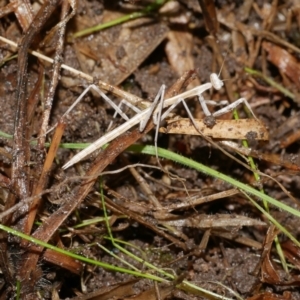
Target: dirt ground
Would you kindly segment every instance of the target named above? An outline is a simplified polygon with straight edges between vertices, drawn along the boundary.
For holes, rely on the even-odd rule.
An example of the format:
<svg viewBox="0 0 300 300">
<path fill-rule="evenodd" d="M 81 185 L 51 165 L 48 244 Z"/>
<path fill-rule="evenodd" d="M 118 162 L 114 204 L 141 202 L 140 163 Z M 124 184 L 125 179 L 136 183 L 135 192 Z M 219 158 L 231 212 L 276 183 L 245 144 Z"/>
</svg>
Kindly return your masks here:
<svg viewBox="0 0 300 300">
<path fill-rule="evenodd" d="M 210 89 L 203 93 L 204 99 L 234 101 L 242 97 L 247 99 L 256 117 L 265 126 L 258 134 L 269 135 L 269 140 L 259 140 L 256 129 L 249 125 L 248 143 L 260 175 L 259 181 L 255 181 L 246 154 L 220 142 L 231 141 L 224 129 L 224 136 L 212 139 L 191 134 L 192 125 L 182 134 L 158 133 L 158 146 L 189 158 L 259 190 L 298 211 L 300 186 L 299 132 L 300 54 L 300 6 L 297 0 L 274 1 L 153 1 L 106 1 L 86 0 L 78 1 L 76 13 L 69 21 L 75 2 L 61 1 L 4 1 L 0 2 L 0 36 L 17 43 L 18 48 L 0 39 L 0 186 L 1 224 L 58 247 L 103 263 L 101 267 L 36 245 L 1 229 L 0 240 L 0 299 L 247 299 L 251 300 L 300 299 L 299 285 L 300 249 L 281 230 L 277 230 L 244 194 L 229 183 L 172 160 L 143 154 L 129 147 L 133 144 L 154 146 L 155 128 L 151 118 L 143 132 L 136 126 L 114 139 L 106 149 L 98 150 L 66 170 L 62 168 L 78 151 L 70 143 L 90 143 L 105 135 L 113 119 L 112 131 L 125 122 L 120 116 L 113 118 L 114 108 L 94 90 L 90 90 L 67 116 L 61 117 L 88 86 L 94 82 L 116 105 L 122 100 L 138 99 L 134 104 L 141 109 L 153 102 L 162 85 L 166 86 L 166 99 L 209 82 L 211 73 L 217 73 L 225 84 L 220 90 Z M 272 205 L 269 213 L 299 241 L 300 233 L 300 218 Z M 195 120 L 203 120 L 205 116 L 196 96 L 185 99 Z M 79 36 L 84 29 L 118 20 L 132 13 L 136 14 L 127 20 Z M 180 103 L 167 118 L 188 118 L 188 113 Z M 288 273 L 284 270 L 274 243 L 276 236 L 288 264 Z M 101 197 L 104 197 L 109 226 L 117 244 L 110 241 Z M 28 53 L 29 48 L 54 59 L 54 64 Z M 237 111 L 242 119 L 252 116 L 240 104 Z M 221 122 L 232 119 L 232 111 L 217 118 Z M 124 106 L 124 111 L 130 119 L 136 113 Z M 60 62 L 82 73 L 61 67 Z M 242 144 L 241 139 L 234 139 L 239 149 Z M 208 106 L 212 113 L 220 107 Z M 127 255 L 118 245 L 132 253 Z M 159 126 L 168 126 L 164 120 Z M 104 263 L 117 268 L 104 267 Z"/>
</svg>

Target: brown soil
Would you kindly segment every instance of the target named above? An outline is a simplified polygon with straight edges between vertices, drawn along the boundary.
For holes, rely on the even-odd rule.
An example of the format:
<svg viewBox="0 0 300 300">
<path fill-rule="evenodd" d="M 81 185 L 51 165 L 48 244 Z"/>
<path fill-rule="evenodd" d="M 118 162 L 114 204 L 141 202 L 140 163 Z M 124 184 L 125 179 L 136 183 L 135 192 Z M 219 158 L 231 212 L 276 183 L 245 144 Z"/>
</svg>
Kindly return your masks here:
<svg viewBox="0 0 300 300">
<path fill-rule="evenodd" d="M 139 154 L 124 150 L 137 140 L 139 144 L 154 145 L 154 135 L 151 122 L 142 134 L 136 128 L 117 139 L 104 152 L 99 150 L 65 171 L 61 167 L 75 155 L 75 149 L 48 149 L 42 141 L 39 145 L 26 143 L 39 137 L 47 108 L 50 114 L 47 128 L 53 127 L 90 82 L 65 69 L 55 74 L 52 64 L 28 55 L 28 67 L 21 72 L 21 61 L 27 57 L 21 52 L 1 41 L 0 48 L 0 103 L 1 107 L 0 132 L 14 136 L 16 141 L 0 135 L 0 189 L 1 213 L 19 203 L 24 203 L 7 216 L 1 215 L 2 223 L 56 246 L 104 263 L 128 269 L 127 261 L 143 273 L 151 273 L 169 281 L 161 283 L 87 264 L 33 246 L 12 235 L 1 232 L 0 248 L 0 299 L 17 299 L 16 285 L 20 283 L 20 299 L 235 299 L 283 299 L 300 299 L 299 286 L 300 251 L 298 247 L 290 242 L 284 234 L 277 232 L 243 194 L 232 190 L 232 185 L 169 160 Z M 119 18 L 131 12 L 143 11 L 150 1 L 83 1 L 78 1 L 77 14 L 68 22 L 64 36 L 63 63 L 92 76 L 95 83 L 101 80 L 145 100 L 152 101 L 163 83 L 172 95 L 208 82 L 212 72 L 218 73 L 222 67 L 221 78 L 225 79 L 225 87 L 218 91 L 210 90 L 203 95 L 205 99 L 220 100 L 245 97 L 252 106 L 256 116 L 268 129 L 270 141 L 257 141 L 255 133 L 249 141 L 258 169 L 265 174 L 257 184 L 253 177 L 253 173 L 218 149 L 219 139 L 213 145 L 199 136 L 159 134 L 158 146 L 183 155 L 258 189 L 299 211 L 299 148 L 300 36 L 300 8 L 296 1 L 214 1 L 173 1 L 153 12 L 146 18 L 141 18 L 73 39 L 72 35 L 81 30 Z M 93 90 L 64 118 L 65 126 L 61 143 L 90 143 L 105 134 L 114 114 L 114 109 Z M 33 18 L 2 1 L 0 5 L 12 11 L 0 19 L 0 35 L 24 46 L 29 35 L 24 35 L 27 20 L 30 25 Z M 62 6 L 57 0 L 58 4 L 28 46 L 52 58 L 57 55 L 59 35 L 56 30 L 51 38 L 42 40 L 59 21 Z M 82 227 L 75 227 L 84 221 L 103 217 L 98 173 L 118 170 L 135 163 L 151 165 L 157 169 L 140 166 L 101 176 L 113 238 L 127 242 L 123 246 L 144 261 L 137 262 L 120 251 L 107 239 L 108 231 L 103 219 Z M 271 205 L 269 213 L 299 241 L 300 219 Z M 287 275 L 280 263 L 273 241 L 277 233 L 290 267 Z M 195 119 L 204 119 L 198 99 L 190 98 L 187 103 Z M 247 74 L 246 67 L 262 72 L 281 87 L 272 86 L 260 77 Z M 173 280 L 148 269 L 146 261 L 175 276 Z M 188 117 L 184 107 L 180 104 L 173 112 L 173 116 Z M 45 105 L 46 95 L 51 88 L 55 90 L 52 106 Z M 26 82 L 25 97 L 17 99 L 20 89 L 20 77 Z M 107 94 L 117 105 L 121 99 L 111 88 Z M 215 294 L 187 288 L 186 281 Z M 236 159 L 245 161 L 236 151 L 225 148 Z M 28 208 L 36 199 L 40 200 L 33 205 L 39 208 L 36 215 Z M 212 195 L 226 191 L 231 194 L 208 200 Z M 114 128 L 125 122 L 117 116 L 113 124 Z M 238 109 L 241 119 L 248 116 L 240 105 Z M 183 87 L 171 86 L 181 78 L 184 82 Z M 207 197 L 200 203 L 188 204 L 200 197 Z M 218 119 L 231 119 L 233 114 L 227 113 Z M 51 133 L 46 138 L 47 142 L 55 142 Z M 246 218 L 252 222 L 251 226 L 244 225 Z M 35 14 L 39 8 L 37 4 L 32 6 Z M 130 118 L 133 114 L 129 108 L 126 112 Z M 57 86 L 52 82 L 53 77 L 58 79 Z M 218 22 L 213 17 L 216 8 Z M 112 252 L 107 254 L 100 245 Z M 184 209 L 175 208 L 185 203 Z M 237 218 L 239 225 L 232 225 Z M 202 225 L 205 220 L 211 225 Z M 125 261 L 118 260 L 112 253 Z M 16 53 L 19 57 L 10 59 Z"/>
</svg>

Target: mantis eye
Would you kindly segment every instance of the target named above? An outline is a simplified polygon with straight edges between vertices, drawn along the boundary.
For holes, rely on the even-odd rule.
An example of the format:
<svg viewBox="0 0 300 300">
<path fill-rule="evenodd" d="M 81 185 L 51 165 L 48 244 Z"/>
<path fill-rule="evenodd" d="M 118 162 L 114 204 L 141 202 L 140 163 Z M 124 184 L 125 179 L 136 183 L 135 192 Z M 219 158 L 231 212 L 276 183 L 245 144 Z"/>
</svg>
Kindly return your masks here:
<svg viewBox="0 0 300 300">
<path fill-rule="evenodd" d="M 222 81 L 221 81 L 216 73 L 212 73 L 210 76 L 210 80 L 212 84 L 212 85 L 216 90 L 220 90 L 223 85 L 224 85 Z"/>
</svg>

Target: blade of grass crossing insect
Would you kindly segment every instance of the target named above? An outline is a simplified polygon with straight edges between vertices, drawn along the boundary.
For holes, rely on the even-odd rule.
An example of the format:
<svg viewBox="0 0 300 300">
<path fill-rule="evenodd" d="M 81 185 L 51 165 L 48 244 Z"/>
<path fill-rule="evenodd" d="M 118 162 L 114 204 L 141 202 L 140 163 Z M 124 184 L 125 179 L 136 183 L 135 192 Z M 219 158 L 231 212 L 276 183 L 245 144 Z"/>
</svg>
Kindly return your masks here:
<svg viewBox="0 0 300 300">
<path fill-rule="evenodd" d="M 210 176 L 218 178 L 245 192 L 253 195 L 265 201 L 298 217 L 300 217 L 300 211 L 297 210 L 285 204 L 280 202 L 269 196 L 264 194 L 257 190 L 224 174 L 208 167 L 200 163 L 167 150 L 166 149 L 158 148 L 158 153 L 159 157 L 169 159 L 182 164 L 191 168 L 193 168 L 201 172 Z M 127 150 L 132 152 L 146 154 L 151 155 L 155 155 L 155 146 L 131 145 Z"/>
<path fill-rule="evenodd" d="M 278 236 L 276 236 L 274 240 L 275 242 L 277 252 L 280 258 L 281 263 L 287 275 L 289 273 L 288 266 L 278 238 Z M 253 158 L 254 157 L 248 156 L 248 161 L 251 168 L 253 170 L 253 174 L 255 179 L 257 183 L 260 183 L 260 176 L 257 171 L 257 167 Z M 269 214 L 269 208 L 267 200 L 263 200 L 264 207 L 267 213 L 268 212 Z M 233 114 L 234 118 L 238 121 L 239 117 L 238 113 L 236 109 L 234 109 Z M 245 148 L 249 148 L 248 141 L 246 140 L 242 140 L 242 143 Z M 261 193 L 265 194 L 263 187 L 260 185 L 258 186 L 261 186 L 259 190 Z"/>
</svg>

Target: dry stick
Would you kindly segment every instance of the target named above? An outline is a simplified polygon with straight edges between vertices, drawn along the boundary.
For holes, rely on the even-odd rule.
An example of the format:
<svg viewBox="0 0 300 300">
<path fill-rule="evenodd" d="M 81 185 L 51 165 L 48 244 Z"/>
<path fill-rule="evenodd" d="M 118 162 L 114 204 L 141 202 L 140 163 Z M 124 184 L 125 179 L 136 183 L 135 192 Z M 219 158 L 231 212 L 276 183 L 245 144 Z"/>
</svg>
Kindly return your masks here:
<svg viewBox="0 0 300 300">
<path fill-rule="evenodd" d="M 41 130 L 40 130 L 38 142 L 38 147 L 40 150 L 44 149 L 45 138 L 50 115 L 53 101 L 53 99 L 58 82 L 63 50 L 66 25 L 65 20 L 69 19 L 68 14 L 69 9 L 69 5 L 67 1 L 64 1 L 62 6 L 61 19 L 61 26 L 58 30 L 58 34 L 59 36 L 56 45 L 56 49 L 53 67 L 53 74 L 51 80 L 50 85 L 46 99 L 45 105 L 45 109 L 43 113 Z M 32 196 L 39 195 L 44 188 L 47 181 L 50 169 L 51 166 L 56 154 L 57 148 L 50 147 L 49 151 L 46 159 L 38 182 L 35 186 Z M 24 218 L 24 234 L 30 234 L 35 218 L 39 205 L 41 198 L 36 198 L 31 204 L 29 212 Z M 55 138 L 60 140 L 64 130 L 64 125 L 60 123 L 60 128 L 55 134 Z M 74 7 L 70 15 L 75 15 Z"/>
<path fill-rule="evenodd" d="M 82 262 L 74 258 L 50 249 L 46 249 L 44 253 L 43 254 L 42 260 L 49 263 L 56 265 L 61 268 L 68 270 L 74 274 L 81 276 L 84 269 L 85 264 Z"/>
<path fill-rule="evenodd" d="M 217 18 L 216 9 L 215 5 L 213 1 L 201 0 L 199 0 L 200 8 L 201 6 L 202 13 L 204 20 L 206 30 L 213 36 L 216 37 L 217 34 L 219 30 L 219 23 Z"/>
<path fill-rule="evenodd" d="M 151 189 L 148 183 L 139 173 L 134 166 L 130 166 L 132 167 L 129 167 L 129 171 L 131 174 L 135 179 L 140 186 L 140 187 L 145 194 L 148 199 L 148 201 L 152 203 L 156 208 L 162 208 L 162 206 L 151 190 Z M 128 159 L 124 156 L 121 156 L 122 161 L 127 165 L 130 165 L 130 163 Z"/>
<path fill-rule="evenodd" d="M 29 159 L 29 152 L 30 150 L 28 140 L 25 133 L 27 128 L 26 113 L 26 108 L 27 104 L 26 97 L 27 73 L 27 57 L 30 45 L 43 26 L 59 3 L 59 0 L 53 0 L 45 3 L 35 17 L 28 30 L 23 37 L 19 50 L 18 57 L 18 65 L 17 88 L 16 94 L 17 108 L 15 124 L 14 143 L 14 150 L 16 157 L 12 164 L 13 173 L 13 183 L 15 188 L 18 192 L 21 199 L 27 198 L 29 195 L 29 179 L 26 164 Z M 30 274 L 24 274 L 24 270 L 21 266 L 20 271 L 20 275 L 24 283 L 30 285 Z M 33 285 L 31 285 L 32 289 Z M 24 293 L 23 289 L 22 293 Z"/>
<path fill-rule="evenodd" d="M 107 208 L 113 210 L 122 214 L 128 215 L 129 218 L 148 228 L 172 243 L 184 250 L 187 250 L 186 244 L 182 242 L 177 238 L 169 234 L 164 230 L 156 226 L 145 220 L 144 216 L 133 211 L 131 211 L 121 205 L 118 205 L 112 201 L 107 197 L 105 197 L 106 204 Z M 110 193 L 114 195 L 114 197 L 115 197 L 119 196 L 114 191 L 110 190 Z"/>
<path fill-rule="evenodd" d="M 54 160 L 61 141 L 62 136 L 64 132 L 66 125 L 65 123 L 59 123 L 57 127 L 54 135 L 48 152 L 43 167 L 39 180 L 34 188 L 33 197 L 41 194 L 48 180 L 48 177 Z M 35 197 L 33 201 L 31 202 L 30 207 L 29 213 L 25 216 L 24 220 L 26 221 L 24 225 L 24 233 L 29 234 L 31 231 L 36 215 L 41 199 L 41 197 Z M 28 243 L 25 240 L 23 244 L 24 245 Z"/>
<path fill-rule="evenodd" d="M 28 170 L 27 162 L 29 159 L 29 144 L 26 135 L 27 122 L 26 119 L 26 110 L 27 102 L 26 97 L 27 75 L 27 56 L 30 45 L 34 38 L 39 32 L 56 7 L 60 0 L 56 0 L 49 3 L 44 4 L 37 14 L 27 31 L 23 37 L 19 48 L 18 59 L 18 72 L 17 77 L 16 100 L 16 113 L 15 120 L 14 143 L 13 147 L 14 155 L 12 166 L 12 183 L 20 199 L 27 198 L 29 194 Z M 12 201 L 8 201 L 6 208 L 12 207 L 15 201 L 12 198 Z"/>
<path fill-rule="evenodd" d="M 13 151 L 14 155 L 12 165 L 12 185 L 17 195 L 11 193 L 5 205 L 5 209 L 8 209 L 13 206 L 17 197 L 21 200 L 29 196 L 29 187 L 28 168 L 27 164 L 29 157 L 30 150 L 28 140 L 26 134 L 27 127 L 26 112 L 27 104 L 26 95 L 27 73 L 27 57 L 29 48 L 34 38 L 39 32 L 56 7 L 60 0 L 54 0 L 44 4 L 39 11 L 27 30 L 24 34 L 19 48 L 18 59 L 17 87 L 16 90 L 16 108 L 15 121 L 14 138 Z M 7 255 L 7 244 L 4 238 L 1 247 L 2 256 L 1 254 L 0 263 L 6 279 L 14 283 L 15 278 L 12 278 L 7 262 L 10 260 L 4 255 Z M 10 221 L 11 216 L 7 216 L 4 220 L 4 224 Z"/>
<path fill-rule="evenodd" d="M 153 121 L 150 121 L 142 133 L 141 133 L 137 127 L 133 132 L 129 133 L 128 132 L 112 141 L 108 147 L 102 152 L 87 172 L 78 189 L 74 195 L 70 195 L 66 198 L 66 202 L 55 212 L 34 232 L 33 237 L 41 240 L 47 243 L 51 237 L 66 219 L 73 211 L 86 197 L 94 185 L 99 175 L 115 158 L 154 127 Z M 32 248 L 34 251 L 27 255 L 27 259 L 23 259 L 25 263 L 23 267 L 29 276 L 33 272 L 36 265 L 37 264 L 42 247 L 36 246 Z M 179 86 L 177 90 L 184 84 L 189 74 L 188 72 L 175 83 Z M 173 86 L 172 91 L 177 89 Z"/>
<path fill-rule="evenodd" d="M 36 195 L 27 198 L 11 207 L 10 209 L 0 212 L 0 222 L 7 216 L 11 214 L 26 204 L 40 198 L 46 194 L 49 194 L 57 192 L 67 185 L 68 185 L 69 182 L 73 182 L 77 180 L 82 180 L 83 176 L 71 176 L 73 177 L 68 177 L 62 181 L 53 188 L 46 189 L 44 190 L 40 193 Z M 101 176 L 107 175 L 116 174 L 130 168 L 131 167 L 139 167 L 150 168 L 154 169 L 161 170 L 161 168 L 151 165 L 136 163 L 137 164 L 133 164 L 125 166 L 124 167 L 117 170 L 101 172 Z M 12 193 L 14 192 L 11 188 L 10 183 L 11 185 L 11 183 L 10 179 L 0 174 L 0 185 L 8 190 Z M 182 189 L 171 187 L 173 189 L 184 190 L 186 189 Z M 58 124 L 58 127 L 61 127 L 61 124 Z M 60 132 L 63 129 L 59 129 Z M 149 174 L 143 173 L 146 174 L 145 176 Z"/>
<path fill-rule="evenodd" d="M 26 97 L 27 75 L 27 56 L 30 45 L 35 37 L 39 32 L 59 2 L 59 0 L 55 0 L 43 5 L 43 6 L 39 11 L 22 39 L 19 49 L 18 56 L 18 72 L 17 77 L 16 100 L 16 107 L 14 141 L 13 149 L 14 153 L 14 157 L 12 165 L 12 183 L 20 198 L 25 198 L 29 196 L 29 184 L 27 176 L 28 172 L 27 162 L 29 158 L 29 144 L 26 135 L 27 124 L 26 115 L 27 101 Z M 10 206 L 14 205 L 13 201 L 9 201 Z"/>
<path fill-rule="evenodd" d="M 133 95 L 114 86 L 104 82 L 100 80 L 98 80 L 95 84 L 105 91 L 113 93 L 115 95 L 128 100 L 128 102 L 138 105 L 142 108 L 146 108 L 149 106 L 149 102 L 142 99 L 137 96 Z M 70 72 L 74 75 L 86 80 L 90 82 L 94 82 L 94 78 L 91 76 L 83 72 L 77 70 L 67 65 L 63 64 L 61 66 L 62 70 L 63 69 Z M 50 63 L 52 63 L 55 61 L 53 59 L 46 56 L 36 51 L 29 50 L 29 53 L 41 59 Z M 1 36 L 0 35 L 0 40 L 10 45 L 15 48 L 18 48 L 18 45 L 14 42 Z"/>
<path fill-rule="evenodd" d="M 66 24 L 68 24 L 63 20 L 69 20 L 70 16 L 74 16 L 76 12 L 72 6 L 72 13 L 68 16 L 69 7 L 69 3 L 66 1 L 64 1 L 62 6 L 61 19 L 61 25 L 58 31 L 58 38 L 55 49 L 55 54 L 53 62 L 53 74 L 50 83 L 50 88 L 49 88 L 45 103 L 45 109 L 43 113 L 41 129 L 39 133 L 38 145 L 40 149 L 44 148 L 45 139 L 51 111 L 55 92 L 58 82 L 62 59 L 62 56 L 64 48 L 64 44 Z"/>
<path fill-rule="evenodd" d="M 21 1 L 14 1 L 8 4 L 4 7 L 1 7 L 0 14 L 0 18 L 10 13 L 14 12 L 15 15 L 18 20 L 19 23 L 23 30 L 24 31 L 26 31 L 31 23 L 33 19 L 33 14 L 31 4 L 29 0 L 25 0 Z"/>
<path fill-rule="evenodd" d="M 206 204 L 213 201 L 224 198 L 231 197 L 240 193 L 237 189 L 233 188 L 228 190 L 205 196 L 199 196 L 198 194 L 194 195 L 191 195 L 188 200 L 180 202 L 179 204 L 172 204 L 168 205 L 157 211 L 159 213 L 170 213 L 179 210 L 187 209 L 196 207 L 197 205 Z"/>
<path fill-rule="evenodd" d="M 287 158 L 282 157 L 281 155 L 269 153 L 263 153 L 258 150 L 242 147 L 238 144 L 234 142 L 230 141 L 221 141 L 222 145 L 223 145 L 229 149 L 233 150 L 242 155 L 249 156 L 256 158 L 259 160 L 264 160 L 264 161 L 272 163 L 274 165 L 279 165 L 289 169 L 293 171 L 299 172 L 300 170 L 300 166 L 295 163 L 292 162 Z M 300 134 L 299 137 L 297 138 L 300 138 Z"/>
</svg>

